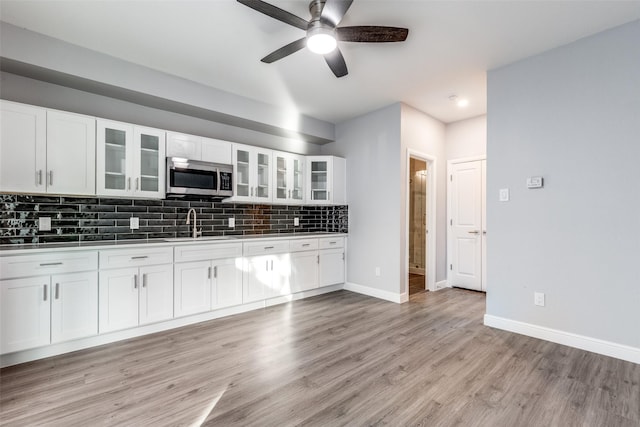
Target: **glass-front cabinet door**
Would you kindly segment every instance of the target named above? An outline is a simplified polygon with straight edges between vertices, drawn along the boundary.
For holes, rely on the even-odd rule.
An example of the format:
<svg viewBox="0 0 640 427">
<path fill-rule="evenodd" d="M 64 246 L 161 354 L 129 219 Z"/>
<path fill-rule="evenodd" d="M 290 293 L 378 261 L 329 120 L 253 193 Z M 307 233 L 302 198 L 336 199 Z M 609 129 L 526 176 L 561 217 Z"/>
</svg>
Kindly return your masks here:
<svg viewBox="0 0 640 427">
<path fill-rule="evenodd" d="M 304 178 L 305 158 L 302 156 L 296 156 L 291 159 L 292 161 L 291 176 L 292 174 L 291 183 L 291 192 L 290 199 L 292 202 L 301 203 L 304 201 Z"/>
<path fill-rule="evenodd" d="M 273 158 L 274 168 L 273 178 L 274 186 L 273 201 L 280 203 L 299 204 L 304 201 L 304 180 L 305 158 L 304 156 L 283 152 L 274 152 Z"/>
<path fill-rule="evenodd" d="M 138 127 L 134 127 L 135 139 L 136 166 L 133 171 L 134 179 L 133 191 L 136 195 L 162 198 L 165 194 L 165 132 L 160 130 L 155 129 Z"/>
<path fill-rule="evenodd" d="M 234 166 L 234 192 L 233 201 L 260 202 L 272 202 L 272 150 L 265 149 L 239 144 L 232 144 L 232 162 Z"/>
<path fill-rule="evenodd" d="M 309 199 L 311 203 L 326 203 L 330 201 L 330 190 L 331 164 L 330 159 L 312 158 L 308 159 L 309 173 L 308 177 L 309 185 Z"/>
<path fill-rule="evenodd" d="M 274 181 L 275 185 L 274 192 L 274 201 L 281 202 L 286 202 L 288 199 L 288 177 L 287 158 L 286 154 L 282 153 L 274 153 L 274 166 L 275 176 Z"/>
<path fill-rule="evenodd" d="M 97 120 L 97 151 L 96 155 L 97 195 L 162 198 L 165 194 L 165 132 L 161 130 L 141 127 L 129 124 L 104 120 Z"/>
<path fill-rule="evenodd" d="M 133 127 L 127 124 L 102 120 L 97 120 L 97 150 L 96 154 L 97 188 L 97 195 L 128 195 L 131 191 L 131 177 L 132 151 L 131 146 L 133 135 Z"/>
</svg>

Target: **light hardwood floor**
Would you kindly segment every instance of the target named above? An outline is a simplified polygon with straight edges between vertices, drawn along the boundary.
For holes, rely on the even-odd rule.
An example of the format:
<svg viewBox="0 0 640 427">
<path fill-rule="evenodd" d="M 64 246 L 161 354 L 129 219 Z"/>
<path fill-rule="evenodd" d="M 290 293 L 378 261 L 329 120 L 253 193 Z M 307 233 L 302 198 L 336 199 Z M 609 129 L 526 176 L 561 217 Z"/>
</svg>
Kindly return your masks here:
<svg viewBox="0 0 640 427">
<path fill-rule="evenodd" d="M 640 365 L 485 327 L 482 323 L 485 294 L 455 289 L 414 294 L 408 304 L 399 305 L 343 291 L 74 353 L 6 368 L 0 371 L 0 424 L 9 426 L 36 425 L 77 426 L 121 425 L 131 426 L 278 426 L 301 425 L 317 426 L 364 425 L 417 426 L 640 426 Z"/>
</svg>

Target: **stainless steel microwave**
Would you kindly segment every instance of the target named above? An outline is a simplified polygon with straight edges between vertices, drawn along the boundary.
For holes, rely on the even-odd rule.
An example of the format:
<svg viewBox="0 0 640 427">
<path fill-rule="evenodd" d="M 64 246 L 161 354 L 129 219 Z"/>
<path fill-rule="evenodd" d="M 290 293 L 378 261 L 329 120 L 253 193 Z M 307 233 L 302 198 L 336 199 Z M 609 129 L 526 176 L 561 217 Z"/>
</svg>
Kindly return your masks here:
<svg viewBox="0 0 640 427">
<path fill-rule="evenodd" d="M 198 161 L 174 157 L 168 157 L 166 163 L 167 167 L 166 172 L 166 190 L 167 196 L 199 196 L 228 197 L 233 196 L 233 169 L 232 165 L 221 164 L 208 162 Z"/>
</svg>

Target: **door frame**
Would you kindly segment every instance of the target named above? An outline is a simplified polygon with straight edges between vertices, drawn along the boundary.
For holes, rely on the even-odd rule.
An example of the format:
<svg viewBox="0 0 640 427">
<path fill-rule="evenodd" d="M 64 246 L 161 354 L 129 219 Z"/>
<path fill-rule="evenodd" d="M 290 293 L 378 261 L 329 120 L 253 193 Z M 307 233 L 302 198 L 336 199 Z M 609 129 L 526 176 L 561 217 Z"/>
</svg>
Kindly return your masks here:
<svg viewBox="0 0 640 427">
<path fill-rule="evenodd" d="M 447 234 L 447 258 L 446 267 L 448 267 L 453 257 L 453 247 L 452 234 L 450 230 L 452 218 L 452 209 L 451 205 L 452 195 L 452 186 L 451 182 L 452 165 L 457 164 L 478 161 L 486 161 L 486 155 L 477 156 L 467 157 L 449 160 L 447 162 L 447 181 L 446 179 L 447 187 L 447 220 L 446 224 Z M 446 277 L 447 287 L 452 288 L 450 269 L 446 268 Z"/>
<path fill-rule="evenodd" d="M 409 189 L 410 169 L 410 159 L 413 158 L 426 162 L 427 166 L 427 181 L 426 190 L 427 194 L 425 198 L 428 230 L 425 242 L 427 255 L 425 260 L 426 270 L 426 289 L 430 291 L 436 291 L 436 232 L 437 228 L 436 219 L 436 203 L 437 199 L 436 194 L 437 161 L 436 157 L 408 148 L 406 154 L 405 160 L 406 164 L 405 183 L 406 187 L 405 196 L 405 253 L 404 262 L 402 268 L 405 294 L 407 298 L 402 300 L 407 300 L 409 293 L 409 246 L 410 224 L 410 193 Z"/>
</svg>

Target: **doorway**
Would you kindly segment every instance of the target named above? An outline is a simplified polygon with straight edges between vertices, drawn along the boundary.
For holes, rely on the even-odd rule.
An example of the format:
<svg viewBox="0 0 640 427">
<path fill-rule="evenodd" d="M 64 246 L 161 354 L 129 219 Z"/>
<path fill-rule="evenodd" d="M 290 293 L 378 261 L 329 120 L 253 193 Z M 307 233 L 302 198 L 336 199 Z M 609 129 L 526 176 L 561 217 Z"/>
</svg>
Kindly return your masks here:
<svg viewBox="0 0 640 427">
<path fill-rule="evenodd" d="M 409 171 L 409 280 L 409 295 L 426 291 L 426 258 L 427 210 L 427 164 L 424 160 L 411 157 Z"/>
<path fill-rule="evenodd" d="M 436 276 L 436 229 L 435 225 L 436 203 L 436 158 L 413 150 L 408 149 L 406 160 L 405 225 L 405 259 L 404 263 L 405 297 L 417 293 L 436 290 L 435 280 Z"/>
</svg>

